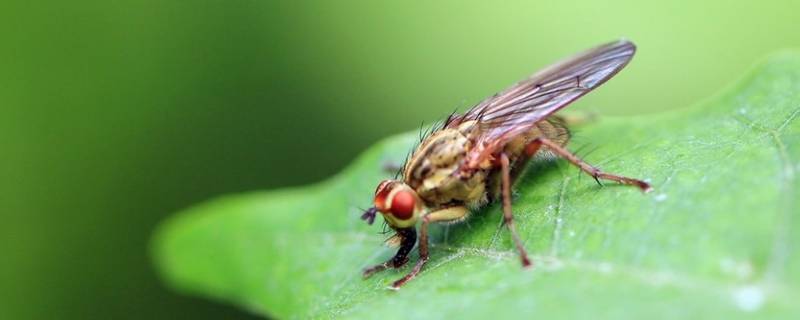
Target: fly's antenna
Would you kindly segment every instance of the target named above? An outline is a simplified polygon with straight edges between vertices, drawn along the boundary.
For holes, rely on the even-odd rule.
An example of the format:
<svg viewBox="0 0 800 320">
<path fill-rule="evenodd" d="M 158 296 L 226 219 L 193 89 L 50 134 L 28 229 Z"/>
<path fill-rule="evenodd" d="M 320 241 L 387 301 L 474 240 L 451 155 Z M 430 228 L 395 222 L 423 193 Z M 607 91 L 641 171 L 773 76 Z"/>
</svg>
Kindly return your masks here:
<svg viewBox="0 0 800 320">
<path fill-rule="evenodd" d="M 372 225 L 374 221 L 375 217 L 377 213 L 377 209 L 374 207 L 372 207 L 368 209 L 362 209 L 363 213 L 360 218 L 365 221 L 370 225 Z"/>
</svg>

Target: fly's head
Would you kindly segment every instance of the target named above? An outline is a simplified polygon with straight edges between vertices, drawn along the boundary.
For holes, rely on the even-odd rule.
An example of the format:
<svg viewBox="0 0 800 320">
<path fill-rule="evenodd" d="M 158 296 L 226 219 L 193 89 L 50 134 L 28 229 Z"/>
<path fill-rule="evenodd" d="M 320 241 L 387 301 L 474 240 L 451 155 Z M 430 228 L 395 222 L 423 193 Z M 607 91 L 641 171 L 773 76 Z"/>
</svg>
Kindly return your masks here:
<svg viewBox="0 0 800 320">
<path fill-rule="evenodd" d="M 379 184 L 376 190 L 373 207 L 365 211 L 361 218 L 371 224 L 374 220 L 376 213 L 380 212 L 388 224 L 394 229 L 411 227 L 415 225 L 424 208 L 422 201 L 414 190 L 406 184 L 400 181 L 394 180 L 385 180 Z"/>
</svg>

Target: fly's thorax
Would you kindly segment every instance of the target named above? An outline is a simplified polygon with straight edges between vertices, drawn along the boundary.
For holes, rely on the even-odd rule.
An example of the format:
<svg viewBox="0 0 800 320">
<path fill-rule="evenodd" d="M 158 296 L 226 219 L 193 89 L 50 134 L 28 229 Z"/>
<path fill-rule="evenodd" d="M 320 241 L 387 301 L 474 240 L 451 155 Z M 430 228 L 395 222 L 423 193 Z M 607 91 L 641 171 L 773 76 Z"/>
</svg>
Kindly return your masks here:
<svg viewBox="0 0 800 320">
<path fill-rule="evenodd" d="M 437 174 L 441 174 L 440 170 L 447 170 L 451 168 L 457 167 L 465 156 L 470 147 L 470 142 L 464 134 L 457 129 L 443 129 L 436 132 L 422 141 L 407 163 L 404 169 L 404 180 L 413 188 L 421 184 L 424 180 L 433 175 Z"/>
<path fill-rule="evenodd" d="M 486 174 L 481 170 L 470 172 L 465 175 L 460 169 L 473 143 L 470 136 L 475 127 L 475 121 L 462 123 L 459 127 L 440 130 L 427 138 L 422 142 L 406 165 L 404 177 L 406 183 L 417 192 L 420 197 L 432 207 L 455 202 L 481 202 L 485 197 L 485 186 Z"/>
</svg>

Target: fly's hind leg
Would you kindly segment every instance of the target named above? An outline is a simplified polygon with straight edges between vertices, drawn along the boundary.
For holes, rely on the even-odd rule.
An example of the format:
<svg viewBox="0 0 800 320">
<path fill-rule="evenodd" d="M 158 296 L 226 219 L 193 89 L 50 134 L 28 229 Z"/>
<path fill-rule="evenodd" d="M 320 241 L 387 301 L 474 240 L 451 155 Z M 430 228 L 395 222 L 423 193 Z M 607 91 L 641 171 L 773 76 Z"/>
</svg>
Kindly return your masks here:
<svg viewBox="0 0 800 320">
<path fill-rule="evenodd" d="M 508 156 L 503 152 L 500 157 L 502 180 L 502 201 L 504 217 L 504 223 L 511 233 L 512 238 L 519 253 L 522 264 L 525 268 L 531 265 L 531 264 L 526 251 L 517 233 L 514 223 L 511 202 L 511 186 L 510 161 Z"/>
<path fill-rule="evenodd" d="M 525 151 L 528 156 L 533 155 L 539 150 L 541 146 L 546 146 L 550 151 L 563 158 L 569 161 L 583 171 L 590 175 L 599 183 L 600 183 L 599 179 L 614 181 L 622 184 L 635 186 L 644 192 L 648 192 L 652 190 L 651 186 L 647 183 L 641 180 L 604 172 L 579 158 L 575 155 L 564 148 L 559 144 L 549 139 L 540 137 L 535 139 L 526 147 Z"/>
<path fill-rule="evenodd" d="M 428 244 L 428 223 L 435 222 L 455 221 L 465 218 L 469 211 L 465 206 L 454 206 L 426 214 L 423 219 L 420 229 L 419 250 L 420 258 L 412 270 L 405 276 L 392 284 L 392 289 L 397 289 L 412 279 L 418 274 L 429 259 Z"/>
</svg>

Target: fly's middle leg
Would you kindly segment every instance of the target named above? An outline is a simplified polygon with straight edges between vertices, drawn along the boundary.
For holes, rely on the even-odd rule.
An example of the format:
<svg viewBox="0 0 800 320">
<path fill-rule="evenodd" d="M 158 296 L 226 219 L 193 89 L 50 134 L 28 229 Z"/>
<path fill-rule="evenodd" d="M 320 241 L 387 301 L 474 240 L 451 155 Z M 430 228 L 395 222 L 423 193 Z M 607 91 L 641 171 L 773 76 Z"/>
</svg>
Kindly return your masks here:
<svg viewBox="0 0 800 320">
<path fill-rule="evenodd" d="M 510 161 L 508 156 L 503 152 L 500 157 L 502 180 L 502 201 L 504 217 L 504 222 L 511 233 L 512 238 L 519 253 L 522 264 L 525 268 L 531 265 L 531 264 L 526 251 L 517 233 L 514 223 L 511 202 L 511 186 Z"/>
</svg>

